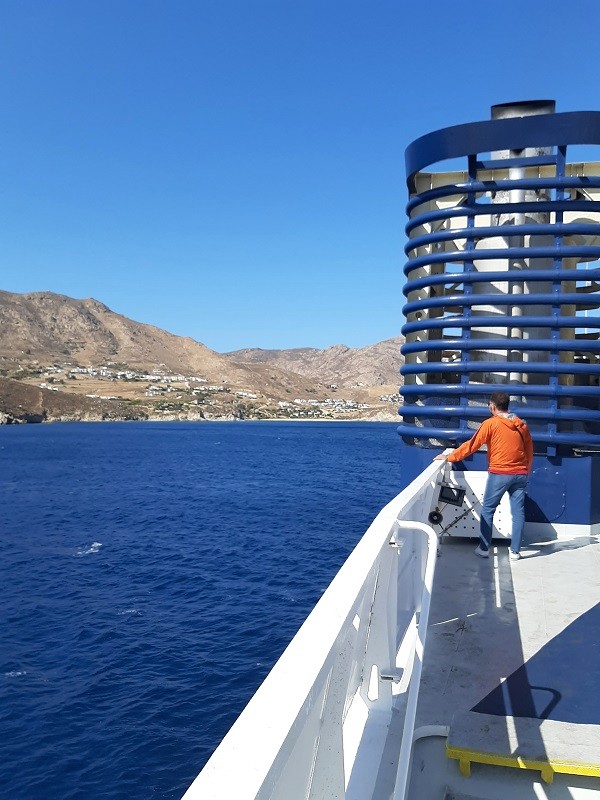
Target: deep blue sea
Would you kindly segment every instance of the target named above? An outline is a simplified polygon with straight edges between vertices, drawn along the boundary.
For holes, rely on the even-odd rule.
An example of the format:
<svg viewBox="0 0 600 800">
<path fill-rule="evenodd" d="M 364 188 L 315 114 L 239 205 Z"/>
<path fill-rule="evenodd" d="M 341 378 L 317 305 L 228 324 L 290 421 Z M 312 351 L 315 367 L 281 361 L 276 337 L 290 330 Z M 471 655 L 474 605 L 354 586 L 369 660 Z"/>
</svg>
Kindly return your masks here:
<svg viewBox="0 0 600 800">
<path fill-rule="evenodd" d="M 235 423 L 125 423 L 0 426 L 0 570 L 2 593 L 0 608 L 0 797 L 14 800 L 179 799 L 294 634 L 380 508 L 401 489 L 400 465 L 403 448 L 393 423 L 327 423 L 239 422 Z"/>
</svg>

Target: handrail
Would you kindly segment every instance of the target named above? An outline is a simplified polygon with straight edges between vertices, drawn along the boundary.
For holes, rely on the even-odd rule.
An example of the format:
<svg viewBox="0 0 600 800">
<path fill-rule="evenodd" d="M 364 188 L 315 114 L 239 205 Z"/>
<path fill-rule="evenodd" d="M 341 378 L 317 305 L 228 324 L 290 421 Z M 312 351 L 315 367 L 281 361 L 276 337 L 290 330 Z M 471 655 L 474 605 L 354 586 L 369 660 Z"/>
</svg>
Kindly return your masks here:
<svg viewBox="0 0 600 800">
<path fill-rule="evenodd" d="M 408 784 L 413 744 L 413 737 L 423 660 L 426 635 L 428 624 L 430 605 L 437 554 L 438 539 L 436 534 L 430 526 L 414 521 L 398 522 L 398 529 L 415 529 L 423 531 L 428 538 L 428 552 L 425 570 L 416 645 L 415 650 L 416 660 L 413 666 L 407 704 L 404 721 L 393 800 L 404 800 Z M 442 461 L 439 466 L 444 466 Z"/>
</svg>

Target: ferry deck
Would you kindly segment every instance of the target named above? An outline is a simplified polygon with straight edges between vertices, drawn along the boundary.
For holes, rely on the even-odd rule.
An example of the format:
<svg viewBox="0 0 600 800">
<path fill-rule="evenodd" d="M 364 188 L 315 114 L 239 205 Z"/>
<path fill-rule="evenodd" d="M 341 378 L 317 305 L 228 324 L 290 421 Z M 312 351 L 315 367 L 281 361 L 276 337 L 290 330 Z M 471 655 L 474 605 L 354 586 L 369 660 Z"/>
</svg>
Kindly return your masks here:
<svg viewBox="0 0 600 800">
<path fill-rule="evenodd" d="M 452 538 L 441 546 L 433 589 L 414 738 L 413 767 L 408 797 L 455 798 L 586 798 L 600 795 L 600 694 L 598 687 L 600 656 L 600 536 L 582 534 L 526 544 L 521 561 L 510 561 L 507 544 L 494 542 L 489 560 L 475 556 L 472 541 Z M 530 769 L 511 770 L 509 796 L 507 792 L 507 767 L 522 768 L 529 765 Z M 448 758 L 440 757 L 445 747 Z"/>
</svg>

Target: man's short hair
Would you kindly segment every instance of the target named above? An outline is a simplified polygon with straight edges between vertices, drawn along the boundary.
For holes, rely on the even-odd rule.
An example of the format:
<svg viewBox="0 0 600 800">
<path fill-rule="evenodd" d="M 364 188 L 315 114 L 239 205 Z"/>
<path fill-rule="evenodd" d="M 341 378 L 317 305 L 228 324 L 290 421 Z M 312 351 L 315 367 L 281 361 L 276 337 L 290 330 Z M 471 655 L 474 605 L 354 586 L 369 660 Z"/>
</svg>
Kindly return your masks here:
<svg viewBox="0 0 600 800">
<path fill-rule="evenodd" d="M 504 412 L 508 411 L 510 400 L 509 394 L 499 391 L 491 394 L 490 402 L 496 406 L 498 410 Z"/>
</svg>

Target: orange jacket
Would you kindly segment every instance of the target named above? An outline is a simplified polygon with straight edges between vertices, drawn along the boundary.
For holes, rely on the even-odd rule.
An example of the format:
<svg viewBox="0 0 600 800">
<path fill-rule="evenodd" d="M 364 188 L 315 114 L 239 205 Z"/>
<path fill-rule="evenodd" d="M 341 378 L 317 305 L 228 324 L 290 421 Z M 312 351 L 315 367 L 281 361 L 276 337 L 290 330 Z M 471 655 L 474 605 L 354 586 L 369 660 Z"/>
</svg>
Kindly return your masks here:
<svg viewBox="0 0 600 800">
<path fill-rule="evenodd" d="M 464 443 L 446 457 L 449 462 L 458 462 L 480 449 L 483 445 L 487 445 L 488 466 L 489 472 L 497 474 L 528 474 L 531 470 L 533 455 L 533 444 L 526 423 L 515 415 L 510 417 L 494 416 L 485 420 L 471 439 Z"/>
</svg>

